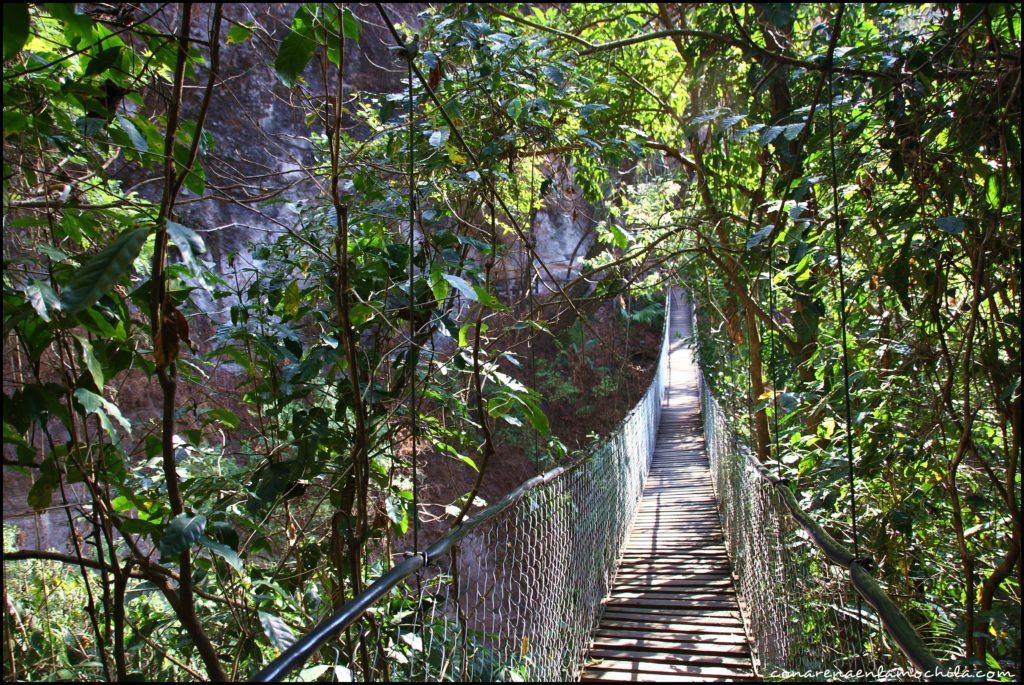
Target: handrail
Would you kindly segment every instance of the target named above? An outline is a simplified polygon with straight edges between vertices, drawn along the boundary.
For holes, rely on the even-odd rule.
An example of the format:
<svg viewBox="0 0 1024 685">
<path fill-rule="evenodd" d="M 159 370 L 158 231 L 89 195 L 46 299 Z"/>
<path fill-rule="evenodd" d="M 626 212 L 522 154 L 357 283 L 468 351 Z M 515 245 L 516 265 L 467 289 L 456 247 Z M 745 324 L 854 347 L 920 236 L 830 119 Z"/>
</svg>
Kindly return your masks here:
<svg viewBox="0 0 1024 685">
<path fill-rule="evenodd" d="M 339 635 L 356 621 L 380 598 L 422 568 L 446 555 L 454 545 L 478 527 L 512 506 L 528 492 L 543 484 L 552 482 L 574 471 L 589 462 L 600 448 L 596 446 L 584 456 L 569 464 L 557 467 L 525 481 L 499 501 L 476 512 L 457 527 L 451 530 L 420 553 L 408 557 L 379 578 L 336 612 L 323 620 L 309 632 L 287 648 L 253 678 L 253 682 L 279 682 L 290 672 L 301 665 L 324 644 Z M 671 288 L 666 291 L 661 353 L 658 364 L 662 365 L 668 352 L 668 340 L 671 317 Z M 657 370 L 650 386 L 638 402 L 617 425 L 613 434 L 626 424 L 639 409 L 658 380 Z"/>
<path fill-rule="evenodd" d="M 882 624 L 914 665 L 921 671 L 933 673 L 942 667 L 942 662 L 930 652 L 922 639 L 896 605 L 869 572 L 869 566 L 873 564 L 870 558 L 858 558 L 847 548 L 831 536 L 808 514 L 801 508 L 787 481 L 770 475 L 753 452 L 740 443 L 739 448 L 751 466 L 757 471 L 758 475 L 771 483 L 777 490 L 790 513 L 829 561 L 849 571 L 852 584 L 864 600 L 874 608 Z"/>
<path fill-rule="evenodd" d="M 410 556 L 378 579 L 334 614 L 326 618 L 312 630 L 289 647 L 254 678 L 254 682 L 280 682 L 287 673 L 301 665 L 321 646 L 350 626 L 377 600 L 405 579 L 410 577 L 420 569 L 445 555 L 457 541 L 462 539 L 478 526 L 511 506 L 530 490 L 573 470 L 586 461 L 585 457 L 570 465 L 558 467 L 524 482 L 498 502 L 479 511 L 431 545 L 422 553 Z"/>
<path fill-rule="evenodd" d="M 931 653 L 920 636 L 893 601 L 872 576 L 868 569 L 872 562 L 869 558 L 857 558 L 852 552 L 823 529 L 800 505 L 787 480 L 779 478 L 770 473 L 752 451 L 733 432 L 732 439 L 737 449 L 744 457 L 747 465 L 760 478 L 773 486 L 785 504 L 789 512 L 828 561 L 845 569 L 849 572 L 852 585 L 858 593 L 875 611 L 885 629 L 914 666 L 923 672 L 935 674 L 943 668 L 942 662 Z M 707 395 L 718 411 L 724 411 L 711 392 L 703 373 L 703 369 L 698 370 L 700 392 Z"/>
</svg>

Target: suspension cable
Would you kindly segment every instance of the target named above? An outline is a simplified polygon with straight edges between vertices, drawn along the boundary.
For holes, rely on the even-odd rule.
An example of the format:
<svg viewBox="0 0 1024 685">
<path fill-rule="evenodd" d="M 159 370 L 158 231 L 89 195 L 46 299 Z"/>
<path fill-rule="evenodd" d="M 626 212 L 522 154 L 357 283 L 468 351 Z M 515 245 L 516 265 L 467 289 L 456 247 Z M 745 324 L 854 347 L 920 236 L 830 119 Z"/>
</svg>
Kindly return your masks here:
<svg viewBox="0 0 1024 685">
<path fill-rule="evenodd" d="M 534 205 L 536 199 L 535 192 L 536 161 L 530 158 L 530 200 L 528 212 L 529 226 L 529 242 L 536 243 L 536 233 Z M 531 317 L 535 316 L 534 280 L 533 251 L 536 245 L 527 245 L 526 256 L 528 260 L 526 285 L 528 289 L 528 308 Z M 537 393 L 536 352 L 536 346 L 538 330 L 527 331 L 530 337 L 528 345 L 530 372 L 530 389 Z M 534 470 L 538 472 L 545 463 L 540 454 L 540 431 L 533 430 L 533 450 Z"/>
<path fill-rule="evenodd" d="M 406 356 L 406 363 L 410 376 L 410 405 L 409 409 L 411 442 L 413 532 L 413 552 L 419 554 L 418 478 L 418 464 L 417 445 L 418 429 L 416 399 L 416 365 L 413 361 L 414 355 L 415 314 L 414 263 L 415 246 L 414 235 L 416 204 L 414 167 L 415 160 L 414 145 L 414 126 L 413 113 L 414 103 L 413 80 L 413 61 L 415 54 L 407 48 L 405 56 L 407 63 L 408 89 L 408 183 L 409 225 L 408 232 L 409 254 L 408 271 L 409 341 Z"/>
<path fill-rule="evenodd" d="M 860 559 L 859 538 L 856 497 L 856 483 L 853 448 L 853 428 L 851 406 L 848 338 L 847 333 L 847 305 L 842 245 L 844 230 L 839 208 L 837 167 L 835 147 L 834 104 L 834 52 L 830 50 L 827 64 L 829 145 L 832 188 L 832 211 L 835 228 L 835 249 L 838 269 L 840 302 L 840 317 L 844 402 L 844 409 L 846 428 L 845 440 L 847 457 L 848 485 L 850 493 L 850 507 L 854 553 L 855 560 Z M 862 602 L 859 594 L 857 594 L 857 622 L 858 638 L 862 651 L 864 642 L 863 631 Z M 836 21 L 836 36 L 832 37 L 832 45 L 836 44 L 840 33 L 844 5 L 840 4 Z"/>
<path fill-rule="evenodd" d="M 777 366 L 777 354 L 776 349 L 778 334 L 776 329 L 778 325 L 775 319 L 776 303 L 774 289 L 774 242 L 769 236 L 768 259 L 768 291 L 770 324 L 769 329 L 771 336 L 769 343 L 769 371 L 772 387 L 773 421 L 774 426 L 772 432 L 772 447 L 775 453 L 776 469 L 776 477 L 783 478 L 782 469 L 782 461 L 779 436 L 779 412 Z"/>
</svg>

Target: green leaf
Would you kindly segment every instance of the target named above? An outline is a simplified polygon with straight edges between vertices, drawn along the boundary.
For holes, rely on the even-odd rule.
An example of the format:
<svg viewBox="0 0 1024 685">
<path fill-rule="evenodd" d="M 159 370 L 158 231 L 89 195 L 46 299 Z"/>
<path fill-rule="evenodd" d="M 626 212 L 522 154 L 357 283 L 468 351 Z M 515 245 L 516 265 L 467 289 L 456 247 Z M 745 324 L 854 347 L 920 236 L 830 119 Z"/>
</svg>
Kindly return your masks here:
<svg viewBox="0 0 1024 685">
<path fill-rule="evenodd" d="M 45 8 L 49 14 L 63 23 L 63 27 L 66 35 L 82 39 L 80 45 L 88 44 L 95 40 L 94 23 L 90 15 L 80 14 L 76 11 L 76 3 L 46 3 Z"/>
<path fill-rule="evenodd" d="M 721 123 L 721 127 L 723 131 L 727 131 L 747 117 L 744 114 L 737 115 L 724 118 Z"/>
<path fill-rule="evenodd" d="M 206 516 L 198 515 L 193 516 L 183 513 L 173 518 L 164 530 L 160 540 L 159 546 L 161 557 L 174 557 L 180 555 L 203 537 L 206 523 Z"/>
<path fill-rule="evenodd" d="M 30 21 L 27 3 L 4 3 L 3 10 L 3 58 L 5 62 L 22 49 L 28 38 Z"/>
<path fill-rule="evenodd" d="M 189 170 L 185 178 L 184 183 L 185 187 L 191 192 L 197 196 L 202 196 L 205 192 L 205 187 L 206 179 L 205 170 L 197 161 L 194 166 Z"/>
<path fill-rule="evenodd" d="M 274 63 L 274 68 L 282 83 L 289 88 L 293 87 L 308 64 L 312 57 L 317 45 L 314 36 L 313 26 L 314 18 L 309 9 L 303 5 L 299 9 L 294 16 L 290 30 L 282 42 Z"/>
<path fill-rule="evenodd" d="M 167 221 L 167 231 L 171 240 L 178 248 L 182 256 L 183 263 L 194 273 L 200 273 L 200 264 L 195 255 L 205 254 L 206 248 L 202 239 L 191 229 L 172 221 Z"/>
<path fill-rule="evenodd" d="M 752 133 L 755 133 L 765 128 L 765 124 L 760 123 L 756 123 L 736 131 L 733 135 L 733 139 L 738 139 Z"/>
<path fill-rule="evenodd" d="M 297 677 L 299 682 L 314 682 L 320 679 L 326 673 L 334 667 L 325 664 L 321 664 L 305 668 L 299 672 Z M 351 677 L 347 680 L 351 681 Z"/>
<path fill-rule="evenodd" d="M 506 109 L 508 115 L 515 121 L 517 122 L 522 112 L 522 102 L 520 98 L 516 97 L 510 101 Z"/>
<path fill-rule="evenodd" d="M 52 246 L 45 243 L 36 244 L 36 247 L 39 251 L 47 256 L 56 264 L 68 259 L 68 255 Z"/>
<path fill-rule="evenodd" d="M 561 70 L 557 67 L 552 65 L 543 66 L 541 70 L 547 78 L 554 82 L 556 85 L 561 86 L 565 79 L 565 77 Z"/>
<path fill-rule="evenodd" d="M 999 209 L 1001 196 L 1000 190 L 999 175 L 993 172 L 988 178 L 986 182 L 986 198 L 989 205 L 994 209 Z"/>
<path fill-rule="evenodd" d="M 522 402 L 523 410 L 524 415 L 536 431 L 543 435 L 547 435 L 550 431 L 549 421 L 547 416 L 534 400 L 531 398 Z"/>
<path fill-rule="evenodd" d="M 58 475 L 52 457 L 43 463 L 38 476 L 27 494 L 27 503 L 34 509 L 43 509 L 47 507 L 51 504 L 53 491 L 58 487 Z"/>
<path fill-rule="evenodd" d="M 609 221 L 609 230 L 612 236 L 613 242 L 616 246 L 623 250 L 627 248 L 631 242 L 635 240 L 633 236 L 627 231 L 618 226 L 614 221 Z"/>
<path fill-rule="evenodd" d="M 104 130 L 107 124 L 105 118 L 90 116 L 82 116 L 75 119 L 75 124 L 79 132 L 86 137 L 92 137 Z"/>
<path fill-rule="evenodd" d="M 786 127 L 782 126 L 772 126 L 765 129 L 762 133 L 760 139 L 761 145 L 766 145 L 772 142 L 778 135 L 784 131 Z"/>
<path fill-rule="evenodd" d="M 228 32 L 227 37 L 227 44 L 237 44 L 247 41 L 251 36 L 254 28 L 250 25 L 240 24 L 231 27 Z"/>
<path fill-rule="evenodd" d="M 88 65 L 85 70 L 83 76 L 90 76 L 103 73 L 110 69 L 121 56 L 122 46 L 115 46 L 104 50 L 90 59 Z"/>
<path fill-rule="evenodd" d="M 477 301 L 478 297 L 474 288 L 466 281 L 462 278 L 458 276 L 450 274 L 443 274 L 443 278 L 452 286 L 453 286 L 465 297 L 471 301 Z"/>
<path fill-rule="evenodd" d="M 97 388 L 102 392 L 105 380 L 102 366 L 96 358 L 91 343 L 87 338 L 78 335 L 74 335 L 82 350 L 82 354 L 87 368 Z"/>
<path fill-rule="evenodd" d="M 61 310 L 61 303 L 59 298 L 50 286 L 44 282 L 34 279 L 32 283 L 24 288 L 24 292 L 30 304 L 37 313 L 43 320 L 48 322 L 51 320 L 50 311 Z"/>
<path fill-rule="evenodd" d="M 343 12 L 342 29 L 345 38 L 354 41 L 359 41 L 361 34 L 361 25 L 349 7 L 345 7 Z"/>
<path fill-rule="evenodd" d="M 49 507 L 52 502 L 52 496 L 54 488 L 56 484 L 47 479 L 39 478 L 32 486 L 27 494 L 26 502 L 34 509 L 39 510 Z"/>
<path fill-rule="evenodd" d="M 295 637 L 290 627 L 279 617 L 263 611 L 259 611 L 259 617 L 265 633 L 272 644 L 282 651 L 291 646 L 295 641 Z"/>
<path fill-rule="evenodd" d="M 806 124 L 802 123 L 798 123 L 785 126 L 784 129 L 784 136 L 786 140 L 794 141 L 804 128 Z"/>
<path fill-rule="evenodd" d="M 448 128 L 441 128 L 432 132 L 429 137 L 429 142 L 431 146 L 438 148 L 444 145 L 449 138 L 450 132 Z"/>
<path fill-rule="evenodd" d="M 502 305 L 495 295 L 490 292 L 483 286 L 472 286 L 479 302 L 486 307 L 499 310 L 505 309 L 504 305 Z"/>
<path fill-rule="evenodd" d="M 237 571 L 242 571 L 242 561 L 237 552 L 229 546 L 211 539 L 205 535 L 201 535 L 198 539 L 199 544 L 205 547 L 224 559 L 230 565 Z"/>
<path fill-rule="evenodd" d="M 290 316 L 295 316 L 298 312 L 300 308 L 302 299 L 300 290 L 297 282 L 293 280 L 289 284 L 285 289 L 282 304 L 285 312 Z M 350 313 L 350 318 L 355 323 L 358 321 L 357 325 L 361 325 L 366 319 L 370 312 L 368 311 L 361 316 L 357 316 L 355 312 Z M 363 320 L 359 321 L 360 317 Z"/>
<path fill-rule="evenodd" d="M 87 413 L 95 413 L 114 444 L 120 444 L 120 439 L 112 422 L 111 417 L 123 428 L 125 432 L 131 434 L 131 423 L 121 413 L 117 406 L 103 397 L 83 388 L 80 388 L 74 392 L 74 398 L 80 403 Z"/>
<path fill-rule="evenodd" d="M 216 408 L 206 412 L 205 416 L 208 421 L 216 421 L 233 429 L 238 428 L 241 422 L 240 418 L 233 412 L 225 408 Z"/>
<path fill-rule="evenodd" d="M 946 216 L 948 217 L 936 218 L 936 223 L 941 230 L 947 233 L 955 235 L 963 233 L 966 227 L 963 219 L 955 216 Z"/>
<path fill-rule="evenodd" d="M 12 110 L 8 110 L 3 112 L 3 138 L 5 139 L 9 136 L 23 131 L 28 128 L 29 120 L 23 113 Z"/>
<path fill-rule="evenodd" d="M 73 276 L 63 293 L 62 306 L 70 314 L 78 313 L 94 304 L 128 272 L 150 232 L 150 228 L 139 228 L 125 231 L 109 245 L 82 265 Z"/>
<path fill-rule="evenodd" d="M 119 114 L 116 119 L 121 127 L 127 135 L 133 147 L 139 154 L 143 154 L 149 151 L 149 147 L 146 139 L 131 120 Z"/>
<path fill-rule="evenodd" d="M 768 224 L 757 231 L 749 238 L 746 244 L 747 249 L 752 249 L 758 246 L 767 238 L 768 238 L 774 229 L 774 224 Z"/>
<path fill-rule="evenodd" d="M 447 297 L 450 287 L 439 268 L 433 267 L 430 273 L 430 285 L 436 301 L 439 303 L 443 303 Z"/>
<path fill-rule="evenodd" d="M 408 510 L 404 501 L 400 498 L 389 495 L 385 501 L 386 514 L 394 525 L 396 530 L 399 534 L 403 535 L 407 532 L 409 523 Z"/>
</svg>

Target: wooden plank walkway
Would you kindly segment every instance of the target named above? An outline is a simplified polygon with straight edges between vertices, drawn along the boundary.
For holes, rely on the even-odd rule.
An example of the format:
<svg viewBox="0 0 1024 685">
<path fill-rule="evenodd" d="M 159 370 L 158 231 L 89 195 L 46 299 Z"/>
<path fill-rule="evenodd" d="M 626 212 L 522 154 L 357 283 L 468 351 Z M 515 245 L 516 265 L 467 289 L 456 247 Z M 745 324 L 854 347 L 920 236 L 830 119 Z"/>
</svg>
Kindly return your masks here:
<svg viewBox="0 0 1024 685">
<path fill-rule="evenodd" d="M 581 680 L 586 681 L 642 682 L 754 680 L 755 676 L 717 511 L 703 439 L 693 352 L 678 339 L 691 334 L 689 310 L 676 295 L 672 303 L 671 340 L 667 401 L 663 409 L 653 461 L 634 525 L 621 557 L 613 589 L 604 602 L 604 609 Z"/>
</svg>

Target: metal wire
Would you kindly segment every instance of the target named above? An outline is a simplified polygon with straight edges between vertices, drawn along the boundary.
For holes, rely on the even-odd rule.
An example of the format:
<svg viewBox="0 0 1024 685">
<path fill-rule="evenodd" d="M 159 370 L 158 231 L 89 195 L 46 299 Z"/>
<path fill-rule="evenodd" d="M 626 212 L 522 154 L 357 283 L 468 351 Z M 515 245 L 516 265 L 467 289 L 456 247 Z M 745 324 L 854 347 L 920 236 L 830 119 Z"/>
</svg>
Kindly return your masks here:
<svg viewBox="0 0 1024 685">
<path fill-rule="evenodd" d="M 667 376 L 670 297 L 666 297 L 666 314 L 658 366 L 648 390 L 613 433 L 585 458 L 532 479 L 501 501 L 469 519 L 417 557 L 406 560 L 290 648 L 255 678 L 258 682 L 279 679 L 320 650 L 320 663 L 342 667 L 334 673 L 361 681 L 560 681 L 577 679 L 600 615 L 601 602 L 613 583 L 618 557 L 633 522 L 654 449 Z M 354 640 L 370 652 L 369 666 L 349 661 L 337 636 L 351 626 Z"/>
<path fill-rule="evenodd" d="M 819 679 L 822 671 L 865 672 L 881 668 L 915 670 L 902 651 L 894 644 L 877 616 L 861 605 L 846 568 L 830 563 L 821 549 L 797 522 L 779 489 L 786 486 L 757 465 L 757 459 L 731 429 L 731 419 L 712 394 L 703 374 L 698 375 L 705 437 L 713 483 L 726 541 L 743 606 L 748 638 L 754 651 L 758 673 L 763 677 L 800 678 L 800 673 L 818 672 L 809 679 Z M 858 624 L 863 622 L 863 642 L 858 634 Z"/>
</svg>

